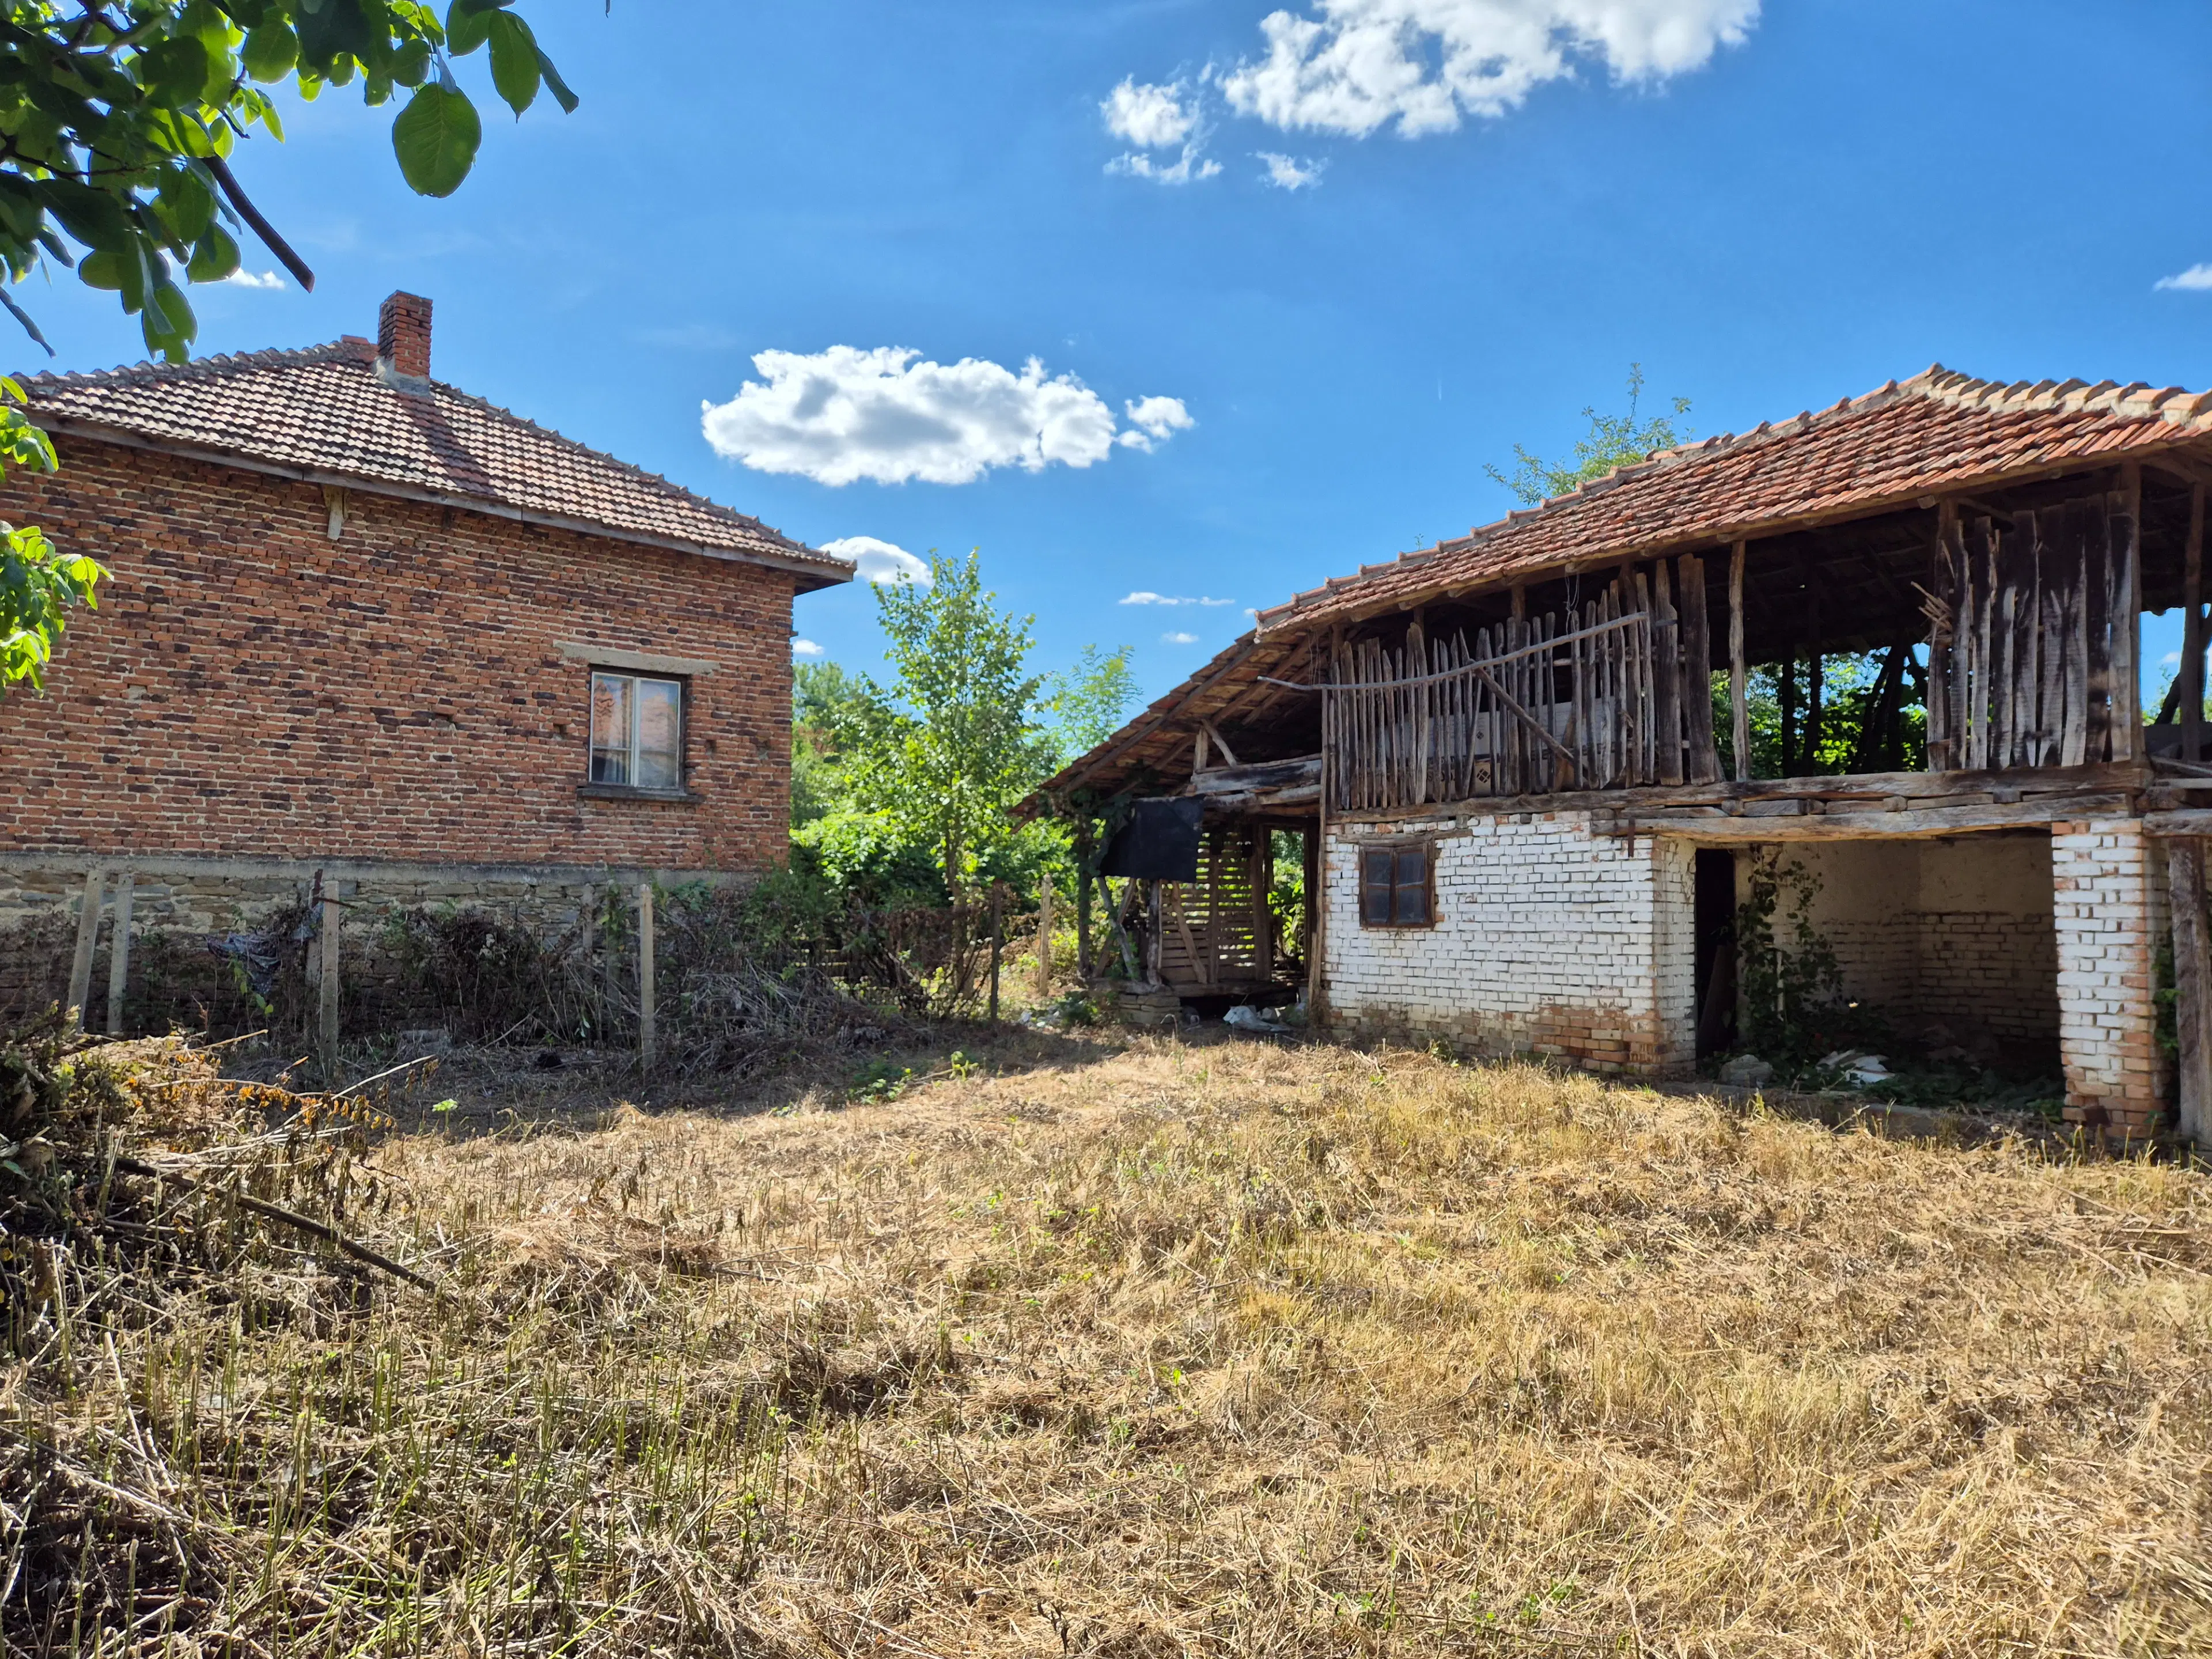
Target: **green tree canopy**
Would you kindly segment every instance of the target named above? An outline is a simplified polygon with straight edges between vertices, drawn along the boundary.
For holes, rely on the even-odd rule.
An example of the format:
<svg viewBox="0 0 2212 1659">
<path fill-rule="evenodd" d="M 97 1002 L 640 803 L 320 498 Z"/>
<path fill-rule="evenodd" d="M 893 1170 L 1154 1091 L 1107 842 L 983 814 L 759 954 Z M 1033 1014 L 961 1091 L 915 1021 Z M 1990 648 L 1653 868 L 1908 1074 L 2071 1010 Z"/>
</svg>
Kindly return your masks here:
<svg viewBox="0 0 2212 1659">
<path fill-rule="evenodd" d="M 1063 764 L 1097 746 L 1120 728 L 1139 691 L 1129 664 L 1133 648 L 1125 645 L 1108 654 L 1094 644 L 1085 647 L 1072 672 L 1048 678 L 1045 705 L 1054 714 L 1054 765 Z"/>
<path fill-rule="evenodd" d="M 1653 451 L 1677 447 L 1690 435 L 1687 428 L 1678 430 L 1674 421 L 1692 408 L 1688 398 L 1673 398 L 1671 415 L 1640 419 L 1639 404 L 1645 380 L 1640 364 L 1631 364 L 1627 383 L 1628 405 L 1624 415 L 1601 415 L 1593 405 L 1581 411 L 1589 423 L 1587 434 L 1576 443 L 1571 460 L 1546 462 L 1521 445 L 1515 445 L 1516 465 L 1510 475 L 1488 465 L 1485 471 L 1528 505 L 1534 506 L 1606 475 L 1618 466 L 1642 461 Z"/>
</svg>

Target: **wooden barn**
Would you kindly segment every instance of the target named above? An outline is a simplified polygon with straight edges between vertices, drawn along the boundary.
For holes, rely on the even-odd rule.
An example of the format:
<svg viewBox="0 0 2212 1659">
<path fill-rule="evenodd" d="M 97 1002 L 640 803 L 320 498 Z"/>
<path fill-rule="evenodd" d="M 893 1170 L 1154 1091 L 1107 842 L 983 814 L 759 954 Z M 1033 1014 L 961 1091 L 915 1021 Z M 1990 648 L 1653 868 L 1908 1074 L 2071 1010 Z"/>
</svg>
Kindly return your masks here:
<svg viewBox="0 0 2212 1659">
<path fill-rule="evenodd" d="M 2212 832 L 2204 709 L 2204 492 L 2212 477 L 2212 394 L 2077 382 L 1996 385 L 1936 368 L 1820 411 L 1660 453 L 1503 521 L 1329 581 L 1258 615 L 1255 629 L 1046 786 L 1032 805 L 1110 821 L 1120 802 L 1164 798 L 1201 802 L 1206 855 L 1199 883 L 1164 882 L 1127 908 L 1142 972 L 1189 997 L 1279 983 L 1295 968 L 1316 1020 L 1344 1034 L 1443 1038 L 1487 1052 L 1534 1052 L 1603 1069 L 1680 1073 L 1735 1041 L 1742 991 L 1732 937 L 1757 860 L 1799 872 L 1802 920 L 1832 949 L 1844 992 L 1916 1044 L 2062 1073 L 2069 1118 L 2130 1132 L 2203 1125 L 2212 1086 L 2203 836 Z M 2185 616 L 2181 669 L 2164 708 L 2143 718 L 2141 617 L 2179 606 Z M 1310 902 L 1300 936 L 1274 942 L 1264 901 L 1283 830 L 1301 838 Z M 2170 973 L 2179 1018 L 2162 1038 L 2157 990 Z"/>
</svg>

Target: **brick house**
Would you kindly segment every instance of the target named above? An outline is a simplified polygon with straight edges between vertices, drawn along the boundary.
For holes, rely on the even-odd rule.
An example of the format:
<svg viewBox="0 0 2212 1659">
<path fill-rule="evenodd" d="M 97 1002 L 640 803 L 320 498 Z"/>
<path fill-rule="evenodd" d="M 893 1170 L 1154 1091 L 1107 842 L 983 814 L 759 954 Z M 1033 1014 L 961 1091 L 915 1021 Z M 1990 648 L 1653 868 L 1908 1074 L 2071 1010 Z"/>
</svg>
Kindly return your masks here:
<svg viewBox="0 0 2212 1659">
<path fill-rule="evenodd" d="M 852 577 L 849 563 L 430 378 L 431 302 L 397 293 L 383 304 L 377 339 L 25 380 L 33 418 L 54 438 L 61 471 L 9 477 L 0 512 L 106 564 L 98 610 L 73 620 L 40 698 L 13 694 L 0 708 L 12 792 L 0 852 L 0 922 L 74 902 L 89 871 L 131 875 L 140 918 L 213 928 L 319 878 L 331 892 L 574 906 L 578 892 L 614 876 L 684 878 L 759 871 L 781 860 L 787 843 L 793 599 Z"/>
<path fill-rule="evenodd" d="M 1257 616 L 1255 629 L 1046 786 L 1036 803 L 1095 812 L 1118 798 L 1196 798 L 1207 828 L 1196 881 L 1161 881 L 1144 916 L 1150 974 L 1188 998 L 1248 989 L 1249 893 L 1267 891 L 1267 828 L 1303 832 L 1313 907 L 1301 951 L 1310 1006 L 1347 1035 L 1443 1037 L 1489 1052 L 1532 1051 L 1601 1070 L 1678 1074 L 1729 1047 L 1742 1012 L 1733 931 L 1754 859 L 1795 861 L 1820 882 L 1808 915 L 1836 952 L 1846 992 L 1932 1049 L 2048 1057 L 2074 1121 L 2136 1133 L 2171 1124 L 2201 1136 L 2212 1108 L 2212 1005 L 2202 837 L 2212 833 L 2212 764 L 2204 729 L 2203 519 L 2212 468 L 2212 395 L 2081 383 L 1997 386 L 1936 368 L 1824 410 L 1657 454 L 1500 522 L 1330 581 Z M 2138 699 L 2141 613 L 2184 606 L 2183 665 L 2166 707 L 2146 725 Z M 1778 775 L 1753 775 L 1746 680 L 1754 666 L 1787 667 Z M 1823 663 L 1846 653 L 1875 675 L 1853 689 L 1855 747 L 1823 746 Z M 2171 943 L 2179 1066 L 2160 1041 L 2156 988 Z"/>
</svg>

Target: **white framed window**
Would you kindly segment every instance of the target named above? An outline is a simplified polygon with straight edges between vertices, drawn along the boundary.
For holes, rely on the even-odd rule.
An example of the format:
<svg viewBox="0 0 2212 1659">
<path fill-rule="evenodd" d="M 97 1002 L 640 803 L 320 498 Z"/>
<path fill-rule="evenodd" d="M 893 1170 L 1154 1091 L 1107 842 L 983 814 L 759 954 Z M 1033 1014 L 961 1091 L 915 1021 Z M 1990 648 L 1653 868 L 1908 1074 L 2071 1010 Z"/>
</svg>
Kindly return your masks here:
<svg viewBox="0 0 2212 1659">
<path fill-rule="evenodd" d="M 593 670 L 591 688 L 590 783 L 648 789 L 682 788 L 683 730 L 684 685 L 682 680 Z"/>
</svg>

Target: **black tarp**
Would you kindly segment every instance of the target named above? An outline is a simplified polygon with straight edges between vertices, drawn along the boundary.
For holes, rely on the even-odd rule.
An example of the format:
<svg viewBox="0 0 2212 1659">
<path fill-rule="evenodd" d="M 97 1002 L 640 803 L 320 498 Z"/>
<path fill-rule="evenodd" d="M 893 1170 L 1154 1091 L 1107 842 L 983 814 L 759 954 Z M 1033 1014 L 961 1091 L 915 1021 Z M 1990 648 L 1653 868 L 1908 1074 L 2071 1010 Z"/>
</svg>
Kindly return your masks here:
<svg viewBox="0 0 2212 1659">
<path fill-rule="evenodd" d="M 1100 861 L 1100 874 L 1111 877 L 1188 882 L 1196 881 L 1204 801 L 1194 797 L 1140 799 L 1133 804 L 1132 817 L 1111 838 Z"/>
</svg>

